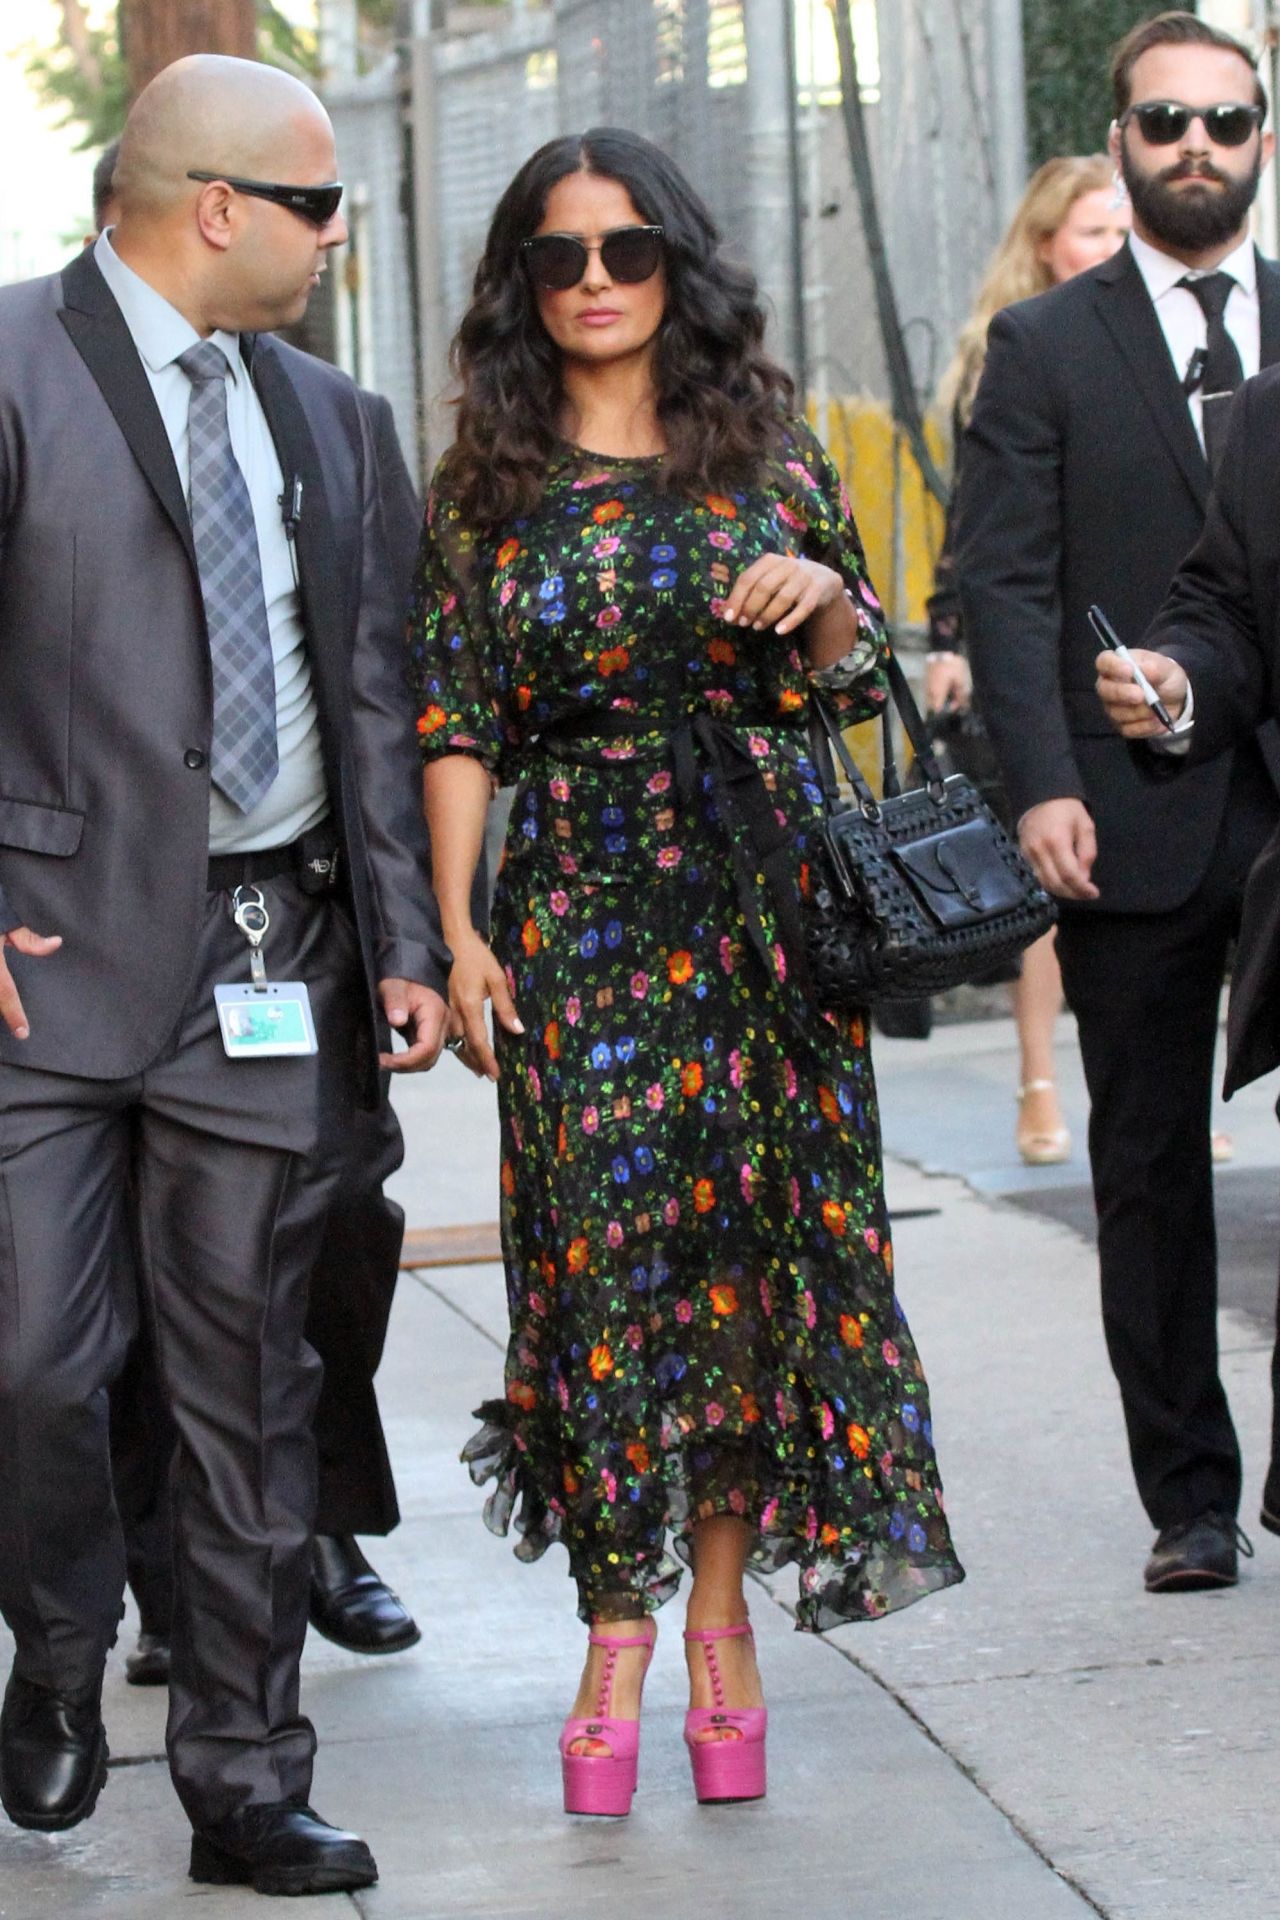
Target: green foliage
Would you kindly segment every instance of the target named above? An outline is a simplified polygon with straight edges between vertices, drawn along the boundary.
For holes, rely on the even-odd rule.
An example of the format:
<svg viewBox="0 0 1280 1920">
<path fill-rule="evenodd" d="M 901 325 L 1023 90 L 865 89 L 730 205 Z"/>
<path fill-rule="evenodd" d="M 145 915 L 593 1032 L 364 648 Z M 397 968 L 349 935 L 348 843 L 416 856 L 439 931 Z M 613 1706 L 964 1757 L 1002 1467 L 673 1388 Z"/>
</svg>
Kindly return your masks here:
<svg viewBox="0 0 1280 1920">
<path fill-rule="evenodd" d="M 1056 155 L 1100 151 L 1104 146 L 1112 109 L 1108 76 L 1110 50 L 1134 25 L 1167 9 L 1148 0 L 1022 0 L 1024 34 L 1029 158 L 1033 167 Z"/>
</svg>

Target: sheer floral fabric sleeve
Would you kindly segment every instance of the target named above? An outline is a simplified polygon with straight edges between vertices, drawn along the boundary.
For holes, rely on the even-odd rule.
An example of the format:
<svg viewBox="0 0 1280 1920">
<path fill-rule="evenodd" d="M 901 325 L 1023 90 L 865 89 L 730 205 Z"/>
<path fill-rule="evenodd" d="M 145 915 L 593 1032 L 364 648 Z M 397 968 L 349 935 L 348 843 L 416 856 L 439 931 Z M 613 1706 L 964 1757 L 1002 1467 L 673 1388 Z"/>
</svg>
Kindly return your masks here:
<svg viewBox="0 0 1280 1920">
<path fill-rule="evenodd" d="M 507 777 L 503 764 L 512 741 L 505 714 L 504 674 L 486 601 L 486 544 L 465 523 L 448 487 L 447 455 L 437 468 L 431 484 L 411 604 L 409 624 L 409 675 L 418 715 L 416 725 L 424 760 L 444 753 L 464 753 L 480 759 L 499 784 Z"/>
</svg>

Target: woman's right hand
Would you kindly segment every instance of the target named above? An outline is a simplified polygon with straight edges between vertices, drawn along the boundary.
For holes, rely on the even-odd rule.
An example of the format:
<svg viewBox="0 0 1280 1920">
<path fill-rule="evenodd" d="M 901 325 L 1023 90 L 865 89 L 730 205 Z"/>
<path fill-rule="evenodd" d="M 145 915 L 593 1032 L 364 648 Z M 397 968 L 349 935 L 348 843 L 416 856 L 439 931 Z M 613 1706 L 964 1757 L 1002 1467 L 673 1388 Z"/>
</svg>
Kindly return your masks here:
<svg viewBox="0 0 1280 1920">
<path fill-rule="evenodd" d="M 924 683 L 926 713 L 935 714 L 949 710 L 964 711 L 970 706 L 972 694 L 972 681 L 967 659 L 959 652 L 944 651 L 930 654 L 926 661 Z"/>
<path fill-rule="evenodd" d="M 505 974 L 488 944 L 473 930 L 449 942 L 454 958 L 448 985 L 451 1034 L 462 1036 L 464 1044 L 457 1056 L 476 1076 L 499 1080 L 498 1060 L 490 1043 L 484 1010 L 487 999 L 493 1004 L 495 1018 L 509 1032 L 522 1035 L 525 1030 L 518 1017 Z"/>
</svg>

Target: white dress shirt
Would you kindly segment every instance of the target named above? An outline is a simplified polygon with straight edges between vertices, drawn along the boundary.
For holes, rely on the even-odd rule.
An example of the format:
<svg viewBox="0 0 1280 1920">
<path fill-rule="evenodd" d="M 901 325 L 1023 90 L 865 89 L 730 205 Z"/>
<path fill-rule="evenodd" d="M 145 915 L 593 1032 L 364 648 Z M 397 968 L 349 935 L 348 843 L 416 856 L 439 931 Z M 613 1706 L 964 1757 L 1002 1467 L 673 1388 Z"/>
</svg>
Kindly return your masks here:
<svg viewBox="0 0 1280 1920">
<path fill-rule="evenodd" d="M 1185 377 L 1193 355 L 1207 346 L 1207 320 L 1198 301 L 1189 289 L 1178 284 L 1184 278 L 1196 279 L 1206 277 L 1132 233 L 1128 243 L 1152 301 L 1180 383 Z M 1258 373 L 1260 362 L 1260 318 L 1257 285 L 1257 257 L 1252 239 L 1246 239 L 1211 272 L 1226 272 L 1234 281 L 1224 312 L 1224 324 L 1238 350 L 1246 379 Z M 1188 404 L 1194 426 L 1203 446 L 1203 403 L 1200 391 L 1190 394 Z"/>
<path fill-rule="evenodd" d="M 232 450 L 247 485 L 255 523 L 275 674 L 279 772 L 270 789 L 247 816 L 211 787 L 209 852 L 247 852 L 289 844 L 321 822 L 330 811 L 322 758 L 319 727 L 292 552 L 285 532 L 281 504 L 285 481 L 265 414 L 241 356 L 238 335 L 217 331 L 210 336 L 228 360 L 227 414 Z M 176 309 L 118 257 L 106 231 L 95 242 L 94 255 L 139 352 L 171 446 L 184 494 L 189 490 L 188 419 L 192 385 L 176 360 L 202 338 Z"/>
</svg>

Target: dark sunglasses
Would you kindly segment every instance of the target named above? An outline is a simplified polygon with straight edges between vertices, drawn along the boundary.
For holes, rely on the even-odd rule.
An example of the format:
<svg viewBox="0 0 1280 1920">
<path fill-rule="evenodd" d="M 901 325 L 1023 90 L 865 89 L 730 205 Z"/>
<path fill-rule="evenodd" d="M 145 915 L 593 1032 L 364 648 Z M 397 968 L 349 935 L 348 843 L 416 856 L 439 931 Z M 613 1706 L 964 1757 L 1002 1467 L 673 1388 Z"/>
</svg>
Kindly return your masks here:
<svg viewBox="0 0 1280 1920">
<path fill-rule="evenodd" d="M 1183 138 L 1194 120 L 1200 120 L 1210 141 L 1217 146 L 1232 148 L 1244 145 L 1265 117 L 1265 110 L 1257 104 L 1225 103 L 1198 109 L 1169 100 L 1132 104 L 1119 118 L 1118 124 L 1122 128 L 1135 119 L 1145 140 L 1149 145 L 1164 146 L 1175 144 Z"/>
<path fill-rule="evenodd" d="M 203 170 L 188 170 L 186 178 L 203 183 L 220 182 L 241 193 L 283 206 L 299 215 L 318 228 L 324 227 L 337 213 L 344 187 L 340 182 L 310 186 L 303 186 L 259 181 Z"/>
<path fill-rule="evenodd" d="M 534 285 L 545 290 L 565 291 L 579 284 L 588 270 L 591 249 L 578 237 L 566 234 L 550 234 L 532 237 L 521 244 L 522 259 Z M 660 225 L 624 226 L 601 235 L 598 250 L 603 268 L 611 280 L 623 284 L 638 284 L 652 277 L 662 261 L 663 229 Z"/>
</svg>

